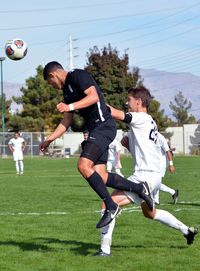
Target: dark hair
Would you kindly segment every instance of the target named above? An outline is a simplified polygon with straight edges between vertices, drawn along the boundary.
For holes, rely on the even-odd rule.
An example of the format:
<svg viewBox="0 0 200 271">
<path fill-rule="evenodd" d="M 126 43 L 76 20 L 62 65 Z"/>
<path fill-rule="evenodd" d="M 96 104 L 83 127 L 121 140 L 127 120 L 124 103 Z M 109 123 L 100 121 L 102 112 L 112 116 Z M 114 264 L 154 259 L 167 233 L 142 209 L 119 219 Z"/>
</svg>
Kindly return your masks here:
<svg viewBox="0 0 200 271">
<path fill-rule="evenodd" d="M 141 85 L 134 88 L 131 88 L 128 90 L 128 94 L 135 98 L 135 99 L 139 99 L 140 98 L 142 102 L 142 106 L 148 108 L 149 105 L 151 100 L 154 98 L 150 93 L 150 91 L 145 87 Z"/>
<path fill-rule="evenodd" d="M 47 80 L 50 73 L 53 72 L 58 69 L 63 69 L 62 65 L 59 63 L 55 61 L 52 61 L 45 65 L 43 72 L 43 76 L 44 80 Z"/>
</svg>

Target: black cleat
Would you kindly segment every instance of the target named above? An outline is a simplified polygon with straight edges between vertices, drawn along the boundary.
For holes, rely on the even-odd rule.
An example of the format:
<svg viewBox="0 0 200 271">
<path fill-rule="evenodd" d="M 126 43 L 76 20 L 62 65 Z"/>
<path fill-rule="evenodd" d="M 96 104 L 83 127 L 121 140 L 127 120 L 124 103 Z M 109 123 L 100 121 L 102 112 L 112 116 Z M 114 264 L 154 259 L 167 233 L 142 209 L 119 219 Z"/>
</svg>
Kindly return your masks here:
<svg viewBox="0 0 200 271">
<path fill-rule="evenodd" d="M 94 256 L 97 257 L 95 256 L 100 257 L 108 257 L 112 255 L 110 254 L 108 254 L 104 252 L 100 249 L 100 250 L 92 255 L 93 256 Z"/>
<path fill-rule="evenodd" d="M 176 204 L 178 201 L 179 191 L 180 190 L 176 189 L 174 194 L 172 195 L 173 203 L 174 204 Z"/>
<path fill-rule="evenodd" d="M 116 217 L 121 213 L 121 210 L 117 204 L 116 207 L 116 208 L 112 210 L 105 210 L 104 214 L 101 218 L 99 222 L 96 224 L 96 228 L 101 228 L 107 225 Z"/>
<path fill-rule="evenodd" d="M 154 207 L 154 203 L 153 200 L 150 195 L 150 190 L 148 185 L 147 182 L 143 182 L 142 184 L 143 186 L 143 190 L 141 194 L 139 196 L 144 200 L 151 211 L 153 211 Z"/>
<path fill-rule="evenodd" d="M 193 227 L 189 227 L 191 228 L 188 228 L 188 234 L 187 234 L 183 236 L 187 239 L 187 244 L 190 245 L 193 243 L 195 235 L 198 233 L 198 228 Z"/>
</svg>

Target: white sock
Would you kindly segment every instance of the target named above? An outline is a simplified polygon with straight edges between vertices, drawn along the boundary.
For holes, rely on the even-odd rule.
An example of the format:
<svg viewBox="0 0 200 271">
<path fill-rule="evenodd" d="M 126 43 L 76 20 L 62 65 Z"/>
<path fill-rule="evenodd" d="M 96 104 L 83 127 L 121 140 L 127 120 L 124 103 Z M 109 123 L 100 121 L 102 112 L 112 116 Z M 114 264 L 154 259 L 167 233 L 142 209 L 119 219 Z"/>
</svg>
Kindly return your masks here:
<svg viewBox="0 0 200 271">
<path fill-rule="evenodd" d="M 188 226 L 187 226 L 177 219 L 177 218 L 167 211 L 159 209 L 156 210 L 156 216 L 155 214 L 154 220 L 156 220 L 168 226 L 178 230 L 182 232 L 184 235 L 188 233 Z"/>
<path fill-rule="evenodd" d="M 22 172 L 24 171 L 24 165 L 22 160 L 19 161 L 21 173 Z"/>
<path fill-rule="evenodd" d="M 107 225 L 101 229 L 101 236 L 100 234 L 101 242 L 101 250 L 104 252 L 108 254 L 110 254 L 112 240 L 112 236 L 115 225 L 115 219 L 113 219 L 110 224 Z"/>
<path fill-rule="evenodd" d="M 172 195 L 176 194 L 175 193 L 175 190 L 161 183 L 160 187 L 160 191 L 167 192 L 171 194 Z"/>
<path fill-rule="evenodd" d="M 19 173 L 19 165 L 18 161 L 19 160 L 15 161 L 16 172 Z"/>
</svg>

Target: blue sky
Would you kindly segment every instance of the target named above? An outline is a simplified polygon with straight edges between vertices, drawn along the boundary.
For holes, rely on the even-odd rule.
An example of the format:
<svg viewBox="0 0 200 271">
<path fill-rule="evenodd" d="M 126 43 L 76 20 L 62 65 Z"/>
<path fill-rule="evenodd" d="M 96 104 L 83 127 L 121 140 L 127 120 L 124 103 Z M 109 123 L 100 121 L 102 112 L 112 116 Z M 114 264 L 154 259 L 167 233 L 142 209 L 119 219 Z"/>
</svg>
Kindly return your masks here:
<svg viewBox="0 0 200 271">
<path fill-rule="evenodd" d="M 11 1 L 8 6 L 6 1 L 2 1 L 0 8 L 0 56 L 5 56 L 4 49 L 4 45 L 7 40 L 16 37 L 24 39 L 28 45 L 28 54 L 24 59 L 16 62 L 6 59 L 3 64 L 4 80 L 7 82 L 20 83 L 24 84 L 27 78 L 36 74 L 36 67 L 40 64 L 44 66 L 49 61 L 56 60 L 60 62 L 65 68 L 69 69 L 69 35 L 73 40 L 73 54 L 77 56 L 73 60 L 74 66 L 78 68 L 83 68 L 86 64 L 87 59 L 86 54 L 95 44 L 100 49 L 106 46 L 110 43 L 113 48 L 117 48 L 121 57 L 128 48 L 129 60 L 129 66 L 136 66 L 140 68 L 162 70 L 174 72 L 190 72 L 200 76 L 199 60 L 200 56 L 200 2 L 191 0 L 186 1 L 182 0 L 171 1 L 167 0 L 92 0 L 61 1 L 44 0 L 26 1 L 23 0 L 19 1 Z"/>
</svg>

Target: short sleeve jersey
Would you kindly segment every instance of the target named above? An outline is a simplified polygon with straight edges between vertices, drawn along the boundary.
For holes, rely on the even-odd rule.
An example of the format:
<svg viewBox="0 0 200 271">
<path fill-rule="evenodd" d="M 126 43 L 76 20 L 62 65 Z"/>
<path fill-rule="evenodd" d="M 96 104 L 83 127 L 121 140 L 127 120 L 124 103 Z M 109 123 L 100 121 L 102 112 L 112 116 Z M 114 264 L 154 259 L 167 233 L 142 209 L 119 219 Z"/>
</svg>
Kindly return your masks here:
<svg viewBox="0 0 200 271">
<path fill-rule="evenodd" d="M 144 112 L 130 112 L 126 114 L 125 122 L 129 123 L 130 128 L 129 141 L 129 145 L 130 151 L 135 161 L 135 171 L 143 170 L 148 171 L 161 172 L 160 165 L 160 154 L 159 149 L 156 143 L 157 141 L 157 132 L 158 134 L 157 126 L 155 122 L 150 115 Z"/>
<path fill-rule="evenodd" d="M 99 87 L 91 75 L 86 71 L 79 69 L 76 69 L 69 71 L 66 77 L 65 84 L 63 89 L 64 101 L 67 105 L 71 103 L 76 102 L 86 97 L 85 90 L 92 86 L 96 88 L 97 93 L 99 97 L 99 101 L 96 103 L 88 107 L 79 110 L 79 111 L 81 115 L 84 119 L 86 123 L 87 128 L 90 132 L 92 130 L 102 123 L 107 123 L 105 122 L 110 121 L 114 123 L 114 121 L 111 116 L 111 114 L 106 105 L 104 99 L 103 94 Z"/>
<path fill-rule="evenodd" d="M 109 146 L 108 155 L 108 161 L 114 161 L 116 159 L 117 155 L 118 151 L 119 153 L 121 149 L 120 144 L 116 139 L 114 139 Z"/>
<path fill-rule="evenodd" d="M 166 152 L 170 150 L 170 148 L 169 147 L 166 139 L 162 134 L 158 133 L 158 138 L 157 143 L 160 151 L 161 159 L 161 172 L 163 177 L 165 174 L 166 169 L 168 162 L 168 160 Z"/>
<path fill-rule="evenodd" d="M 12 145 L 13 148 L 15 152 L 23 151 L 22 150 L 22 144 L 24 143 L 24 139 L 21 137 L 16 138 L 18 139 L 13 138 L 9 140 L 8 144 L 11 145 Z"/>
</svg>

